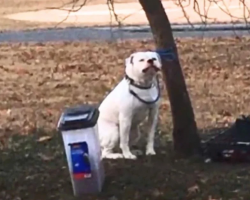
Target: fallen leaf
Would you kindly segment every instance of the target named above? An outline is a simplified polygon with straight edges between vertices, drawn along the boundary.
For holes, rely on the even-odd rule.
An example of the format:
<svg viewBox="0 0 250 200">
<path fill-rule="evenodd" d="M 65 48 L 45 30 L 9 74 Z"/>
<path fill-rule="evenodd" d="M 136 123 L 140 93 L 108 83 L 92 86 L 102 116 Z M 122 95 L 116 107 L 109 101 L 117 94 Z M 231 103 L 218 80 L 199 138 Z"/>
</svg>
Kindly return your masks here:
<svg viewBox="0 0 250 200">
<path fill-rule="evenodd" d="M 194 186 L 188 188 L 188 193 L 190 194 L 194 193 L 198 193 L 200 190 L 199 186 L 198 185 L 194 185 Z"/>
<path fill-rule="evenodd" d="M 8 109 L 6 113 L 8 114 L 6 115 L 11 115 L 11 111 L 12 113 L 11 109 Z"/>
<path fill-rule="evenodd" d="M 207 178 L 203 178 L 199 181 L 204 184 L 207 183 L 208 179 Z"/>
<path fill-rule="evenodd" d="M 44 155 L 46 154 L 39 153 L 38 155 L 41 159 L 45 161 L 49 161 L 53 159 L 55 157 Z"/>
<path fill-rule="evenodd" d="M 24 179 L 27 180 L 34 180 L 36 175 L 31 175 L 33 176 L 28 176 Z"/>
<path fill-rule="evenodd" d="M 44 136 L 40 137 L 37 141 L 38 142 L 43 142 L 51 139 L 53 137 L 49 136 Z"/>
<path fill-rule="evenodd" d="M 117 200 L 117 197 L 115 196 L 113 196 L 108 199 L 110 200 Z"/>
<path fill-rule="evenodd" d="M 216 199 L 212 198 L 214 197 L 209 196 L 208 199 L 209 200 L 222 200 L 222 198 Z"/>
</svg>

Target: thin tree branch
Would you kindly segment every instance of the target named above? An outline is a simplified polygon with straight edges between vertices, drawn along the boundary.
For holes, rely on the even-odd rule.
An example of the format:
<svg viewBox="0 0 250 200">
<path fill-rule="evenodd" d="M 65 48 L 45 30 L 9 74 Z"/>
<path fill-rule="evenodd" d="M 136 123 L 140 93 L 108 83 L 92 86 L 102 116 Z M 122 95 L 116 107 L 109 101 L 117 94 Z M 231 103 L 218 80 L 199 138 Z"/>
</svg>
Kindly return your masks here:
<svg viewBox="0 0 250 200">
<path fill-rule="evenodd" d="M 174 3 L 178 6 L 181 7 L 182 13 L 183 11 L 184 16 L 186 19 L 189 25 L 191 25 L 192 28 L 194 28 L 193 24 L 191 22 L 187 13 L 186 14 L 185 6 L 183 6 L 182 1 L 183 0 L 178 0 L 178 2 Z M 190 0 L 189 0 L 189 4 L 190 4 Z"/>
<path fill-rule="evenodd" d="M 239 6 L 242 5 L 243 7 L 242 9 L 243 15 L 242 17 L 238 16 L 236 16 L 232 13 L 231 13 L 229 8 L 225 2 L 229 0 L 203 0 L 203 9 L 201 5 L 200 6 L 201 1 L 199 0 L 185 0 L 187 1 L 179 0 L 173 0 L 175 4 L 176 5 L 180 8 L 188 24 L 193 28 L 194 28 L 193 22 L 191 21 L 187 11 L 186 9 L 192 4 L 194 5 L 192 7 L 195 12 L 200 18 L 201 23 L 205 26 L 208 24 L 208 20 L 213 20 L 215 23 L 216 19 L 217 18 L 210 17 L 209 14 L 212 4 L 214 4 L 224 13 L 228 15 L 231 19 L 231 23 L 235 24 L 235 22 L 237 19 L 242 21 L 243 20 L 247 27 L 249 25 L 250 13 L 250 9 L 246 3 L 246 0 L 238 0 Z M 77 12 L 80 10 L 87 4 L 88 0 L 73 0 L 70 2 L 68 2 L 59 7 L 49 7 L 46 9 L 57 9 L 65 11 L 69 11 L 67 15 L 57 26 L 66 21 L 70 15 L 71 12 Z M 114 4 L 115 4 L 114 0 L 107 0 L 106 3 L 108 7 L 110 14 L 110 26 L 112 30 L 113 22 L 113 17 L 120 28 L 121 28 L 123 24 L 123 21 L 134 14 L 136 14 L 136 12 L 132 13 L 121 18 L 116 12 Z M 67 5 L 71 5 L 71 8 L 65 8 L 65 6 L 69 6 Z M 219 5 L 220 2 L 223 6 Z"/>
</svg>

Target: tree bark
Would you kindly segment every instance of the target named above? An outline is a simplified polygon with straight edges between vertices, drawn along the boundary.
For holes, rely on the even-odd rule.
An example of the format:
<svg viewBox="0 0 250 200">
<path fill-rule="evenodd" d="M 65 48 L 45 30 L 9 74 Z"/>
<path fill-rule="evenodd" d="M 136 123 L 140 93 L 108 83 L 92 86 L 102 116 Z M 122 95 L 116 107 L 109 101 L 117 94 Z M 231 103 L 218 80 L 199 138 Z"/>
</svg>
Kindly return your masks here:
<svg viewBox="0 0 250 200">
<path fill-rule="evenodd" d="M 183 156 L 189 156 L 200 152 L 200 140 L 199 136 L 197 132 L 197 128 L 194 114 L 190 99 L 181 67 L 178 56 L 178 54 L 171 27 L 169 20 L 162 5 L 161 0 L 139 0 L 140 3 L 145 12 L 151 28 L 157 48 L 158 49 L 168 49 L 173 47 L 176 58 L 175 60 L 169 61 L 163 59 L 163 67 L 162 69 L 163 75 L 167 89 L 170 102 L 173 120 L 173 132 L 174 148 L 177 154 Z"/>
</svg>

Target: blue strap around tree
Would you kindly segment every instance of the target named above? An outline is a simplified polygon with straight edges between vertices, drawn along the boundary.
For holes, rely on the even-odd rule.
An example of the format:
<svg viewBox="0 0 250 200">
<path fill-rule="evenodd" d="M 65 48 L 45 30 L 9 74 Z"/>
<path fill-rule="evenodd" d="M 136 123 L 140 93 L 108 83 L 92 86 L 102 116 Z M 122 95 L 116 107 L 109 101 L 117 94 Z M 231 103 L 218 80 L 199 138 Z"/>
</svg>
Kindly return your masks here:
<svg viewBox="0 0 250 200">
<path fill-rule="evenodd" d="M 172 47 L 171 48 L 163 49 L 159 49 L 155 51 L 160 55 L 160 56 L 162 60 L 169 61 L 173 61 L 177 59 L 177 57 L 175 49 Z"/>
</svg>

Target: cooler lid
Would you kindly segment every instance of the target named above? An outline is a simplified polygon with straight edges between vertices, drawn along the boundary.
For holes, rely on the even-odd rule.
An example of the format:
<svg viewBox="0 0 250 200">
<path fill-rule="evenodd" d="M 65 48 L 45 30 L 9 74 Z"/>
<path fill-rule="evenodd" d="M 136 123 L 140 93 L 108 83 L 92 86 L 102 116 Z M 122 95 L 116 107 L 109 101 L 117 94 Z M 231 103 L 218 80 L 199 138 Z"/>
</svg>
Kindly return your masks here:
<svg viewBox="0 0 250 200">
<path fill-rule="evenodd" d="M 90 105 L 85 105 L 80 105 L 78 106 L 65 109 L 60 118 L 58 124 L 58 129 L 61 131 L 74 130 L 88 128 L 93 127 L 97 124 L 96 123 L 99 116 L 99 111 L 97 107 Z"/>
</svg>

